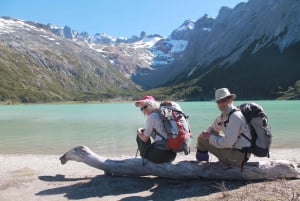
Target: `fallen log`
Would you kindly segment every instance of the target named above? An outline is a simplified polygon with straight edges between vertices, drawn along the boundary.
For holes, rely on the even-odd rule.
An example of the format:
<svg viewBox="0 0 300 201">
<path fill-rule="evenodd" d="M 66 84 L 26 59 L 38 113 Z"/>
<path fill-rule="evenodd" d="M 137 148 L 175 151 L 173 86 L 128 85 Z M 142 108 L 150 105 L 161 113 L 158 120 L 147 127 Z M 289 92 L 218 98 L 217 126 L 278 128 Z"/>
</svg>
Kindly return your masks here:
<svg viewBox="0 0 300 201">
<path fill-rule="evenodd" d="M 101 169 L 107 174 L 119 176 L 147 176 L 151 175 L 165 178 L 180 179 L 203 179 L 226 180 L 251 180 L 274 179 L 280 179 L 284 178 L 289 179 L 293 179 L 300 178 L 300 163 L 293 163 L 289 161 L 282 160 L 259 162 L 249 162 L 244 165 L 243 171 L 239 168 L 233 167 L 229 167 L 219 162 L 211 163 L 200 163 L 196 161 L 181 161 L 177 163 L 167 163 L 157 164 L 147 160 L 139 158 L 134 158 L 119 160 L 113 160 L 107 159 L 98 155 L 85 146 L 78 146 L 65 153 L 64 155 L 60 157 L 61 164 L 65 164 L 70 160 L 84 163 L 95 168 Z"/>
</svg>

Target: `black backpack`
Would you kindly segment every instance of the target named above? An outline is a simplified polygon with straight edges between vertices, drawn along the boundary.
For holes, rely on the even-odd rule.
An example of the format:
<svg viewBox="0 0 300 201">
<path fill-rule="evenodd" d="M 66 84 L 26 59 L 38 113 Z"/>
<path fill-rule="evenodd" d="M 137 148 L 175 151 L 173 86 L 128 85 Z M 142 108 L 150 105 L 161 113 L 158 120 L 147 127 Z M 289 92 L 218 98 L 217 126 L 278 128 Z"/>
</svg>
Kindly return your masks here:
<svg viewBox="0 0 300 201">
<path fill-rule="evenodd" d="M 272 135 L 271 131 L 268 125 L 268 119 L 267 114 L 266 114 L 261 106 L 255 103 L 245 103 L 238 106 L 238 107 L 244 116 L 250 128 L 251 134 L 251 139 L 250 139 L 245 135 L 241 132 L 241 136 L 245 137 L 251 144 L 251 147 L 247 147 L 242 149 L 244 151 L 248 153 L 252 153 L 256 156 L 261 157 L 269 157 L 269 151 L 271 143 Z M 229 118 L 231 114 L 238 110 L 233 110 L 233 111 L 229 113 Z"/>
</svg>

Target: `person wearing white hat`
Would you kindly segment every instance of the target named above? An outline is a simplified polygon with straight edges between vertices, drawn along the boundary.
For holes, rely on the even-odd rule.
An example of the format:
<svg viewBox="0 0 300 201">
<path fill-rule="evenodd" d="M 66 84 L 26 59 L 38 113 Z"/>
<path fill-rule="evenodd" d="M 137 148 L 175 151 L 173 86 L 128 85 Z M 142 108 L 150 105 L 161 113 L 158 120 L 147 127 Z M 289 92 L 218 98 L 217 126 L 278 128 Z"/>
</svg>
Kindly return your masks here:
<svg viewBox="0 0 300 201">
<path fill-rule="evenodd" d="M 208 128 L 207 130 L 200 133 L 197 142 L 197 148 L 196 159 L 199 161 L 209 161 L 209 152 L 216 156 L 220 161 L 230 166 L 238 167 L 242 167 L 245 162 L 249 159 L 250 155 L 249 153 L 243 153 L 242 148 L 251 146 L 250 142 L 245 138 L 240 136 L 241 132 L 251 139 L 250 129 L 241 111 L 236 108 L 233 104 L 233 100 L 236 98 L 236 94 L 231 94 L 227 88 L 220 88 L 215 91 L 215 101 L 217 106 L 221 113 L 213 122 Z"/>
<path fill-rule="evenodd" d="M 165 130 L 162 122 L 159 116 L 158 110 L 160 104 L 151 96 L 143 96 L 141 99 L 135 102 L 135 106 L 140 108 L 141 112 L 147 117 L 146 124 L 145 128 L 137 128 L 137 136 L 136 140 L 138 145 L 138 149 L 140 152 L 141 157 L 145 158 L 153 162 L 158 163 L 170 162 L 175 160 L 177 154 L 174 151 L 166 150 L 165 146 L 165 142 L 163 140 L 167 138 L 167 134 Z M 153 143 L 151 143 L 151 138 L 153 139 Z"/>
</svg>

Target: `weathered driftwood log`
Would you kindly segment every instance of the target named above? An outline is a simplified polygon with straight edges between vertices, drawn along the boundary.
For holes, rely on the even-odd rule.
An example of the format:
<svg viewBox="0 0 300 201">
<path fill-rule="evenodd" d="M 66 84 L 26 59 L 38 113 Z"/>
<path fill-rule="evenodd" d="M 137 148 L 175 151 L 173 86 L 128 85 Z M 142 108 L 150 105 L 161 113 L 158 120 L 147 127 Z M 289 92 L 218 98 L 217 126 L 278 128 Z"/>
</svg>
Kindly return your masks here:
<svg viewBox="0 0 300 201">
<path fill-rule="evenodd" d="M 252 180 L 269 179 L 290 178 L 288 179 L 296 178 L 300 178 L 300 163 L 294 163 L 287 161 L 272 161 L 252 163 L 246 163 L 242 172 L 240 168 L 235 168 L 229 167 L 221 163 L 211 163 L 205 164 L 194 161 L 183 161 L 176 163 L 167 163 L 159 164 L 153 163 L 145 159 L 144 164 L 143 163 L 143 159 L 139 158 L 135 158 L 120 160 L 113 160 L 107 159 L 98 155 L 85 146 L 80 146 L 72 149 L 64 154 L 60 159 L 61 163 L 64 164 L 69 160 L 86 163 L 88 165 L 102 170 L 108 174 L 122 176 L 145 176 L 152 175 L 166 178 L 181 179 L 205 179 L 238 180 Z"/>
</svg>

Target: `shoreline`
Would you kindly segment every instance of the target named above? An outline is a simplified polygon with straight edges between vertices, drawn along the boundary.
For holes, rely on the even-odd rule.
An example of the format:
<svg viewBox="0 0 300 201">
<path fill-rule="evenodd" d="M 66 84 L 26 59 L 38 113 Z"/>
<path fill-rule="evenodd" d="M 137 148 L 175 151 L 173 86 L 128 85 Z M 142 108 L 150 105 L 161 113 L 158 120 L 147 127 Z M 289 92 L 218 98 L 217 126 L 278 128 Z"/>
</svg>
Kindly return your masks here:
<svg viewBox="0 0 300 201">
<path fill-rule="evenodd" d="M 213 195 L 218 195 L 214 193 L 222 193 L 222 190 L 216 190 L 214 186 L 221 181 L 186 180 L 188 181 L 165 179 L 151 176 L 143 177 L 123 177 L 109 176 L 105 175 L 103 171 L 86 165 L 82 163 L 71 161 L 64 165 L 60 164 L 59 157 L 65 153 L 59 154 L 0 154 L 0 162 L 1 166 L 0 179 L 0 201 L 15 200 L 13 201 L 24 200 L 38 201 L 45 200 L 68 200 L 72 199 L 93 200 L 104 200 L 108 201 L 117 200 L 166 200 L 167 198 L 161 198 L 163 192 L 171 195 L 170 200 L 205 200 Z M 300 148 L 294 148 L 292 149 L 272 149 L 270 153 L 270 159 L 266 158 L 251 157 L 249 161 L 276 160 L 287 160 L 300 163 Z M 174 162 L 184 160 L 194 160 L 195 151 L 186 156 L 180 153 Z M 239 182 L 237 181 L 230 184 L 247 188 L 246 183 L 252 186 L 251 182 Z M 122 159 L 136 157 L 133 155 L 125 155 L 118 157 L 113 157 L 110 159 Z M 296 186 L 300 186 L 300 179 L 290 182 L 296 182 Z M 212 156 L 211 161 L 215 160 Z"/>
<path fill-rule="evenodd" d="M 41 149 L 34 151 L 36 150 L 27 150 L 29 149 L 23 150 L 17 150 L 12 148 L 10 149 L 3 149 L 2 151 L 0 147 L 0 155 L 42 155 L 40 156 L 47 155 L 58 155 L 62 154 L 75 147 L 74 145 L 73 147 L 65 148 L 61 148 L 54 150 L 55 149 L 47 150 L 41 150 Z M 123 149 L 121 153 L 117 151 L 110 151 L 110 153 L 101 152 L 101 150 L 96 150 L 98 149 L 92 146 L 86 145 L 84 146 L 87 146 L 91 149 L 96 153 L 109 158 L 111 157 L 115 158 L 122 157 L 120 158 L 129 157 L 135 157 L 136 151 L 137 148 L 133 148 Z M 272 148 L 271 146 L 270 153 L 274 152 L 277 154 L 278 150 L 295 150 L 300 152 L 300 147 L 295 144 L 295 145 L 288 147 L 285 145 L 276 145 Z M 192 148 L 196 145 L 191 145 L 191 153 L 196 151 L 196 148 Z M 135 143 L 134 146 L 136 146 Z M 76 145 L 79 146 L 81 145 Z"/>
<path fill-rule="evenodd" d="M 31 102 L 25 103 L 21 102 L 9 101 L 0 101 L 0 105 L 6 106 L 13 105 L 11 106 L 18 105 L 40 105 L 47 104 L 51 105 L 74 104 L 95 104 L 110 103 L 114 104 L 115 103 L 134 103 L 135 101 L 135 99 L 130 100 L 126 99 L 122 100 L 118 99 L 109 99 L 105 100 L 95 100 L 83 101 L 85 100 L 77 101 L 64 101 L 44 102 Z M 270 101 L 299 101 L 300 99 L 252 99 L 235 99 L 235 102 L 243 102 Z M 208 99 L 206 100 L 173 100 L 176 102 L 213 102 L 214 104 L 214 100 L 212 99 Z M 164 100 L 159 100 L 162 101 Z"/>
<path fill-rule="evenodd" d="M 264 157 L 257 157 L 253 155 L 251 155 L 250 161 L 254 161 L 257 160 L 261 161 L 266 160 L 288 160 L 293 161 L 300 162 L 300 148 L 292 147 L 293 148 L 289 148 L 283 147 L 285 148 L 274 148 L 270 150 L 270 158 Z M 66 150 L 60 154 L 56 153 L 4 153 L 0 153 L 0 157 L 1 159 L 7 157 L 26 157 L 24 158 L 31 157 L 43 158 L 48 157 L 56 157 L 59 161 L 59 157 L 69 150 Z M 101 154 L 96 151 L 92 149 L 95 153 L 99 155 L 108 159 L 118 159 L 135 158 L 135 153 L 124 153 L 119 155 L 113 154 L 105 154 L 101 153 Z M 182 153 L 178 153 L 176 158 L 174 162 L 178 162 L 184 160 L 192 161 L 195 160 L 195 151 L 191 151 L 191 153 L 187 155 L 185 155 Z M 217 159 L 212 155 L 211 156 L 213 162 Z M 137 157 L 140 158 L 139 154 Z"/>
</svg>

